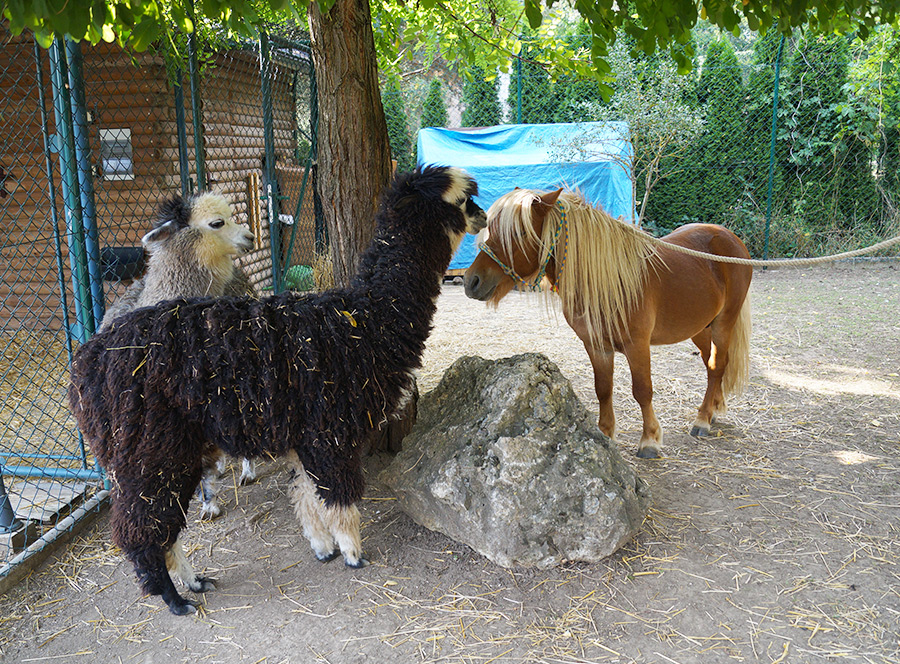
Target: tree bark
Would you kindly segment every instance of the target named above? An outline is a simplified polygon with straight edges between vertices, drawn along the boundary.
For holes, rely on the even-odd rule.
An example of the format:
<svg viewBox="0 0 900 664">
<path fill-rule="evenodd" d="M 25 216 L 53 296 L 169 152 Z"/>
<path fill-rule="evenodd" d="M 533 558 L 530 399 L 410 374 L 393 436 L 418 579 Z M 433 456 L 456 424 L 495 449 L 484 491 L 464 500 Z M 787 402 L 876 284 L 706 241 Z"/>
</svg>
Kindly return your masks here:
<svg viewBox="0 0 900 664">
<path fill-rule="evenodd" d="M 319 118 L 317 131 L 318 161 L 318 188 L 328 229 L 336 285 L 346 285 L 355 273 L 360 253 L 367 247 L 373 236 L 375 211 L 378 200 L 391 175 L 391 164 L 387 128 L 380 96 L 369 0 L 338 0 L 324 15 L 315 1 L 311 2 L 308 11 L 313 60 L 317 79 Z"/>
</svg>

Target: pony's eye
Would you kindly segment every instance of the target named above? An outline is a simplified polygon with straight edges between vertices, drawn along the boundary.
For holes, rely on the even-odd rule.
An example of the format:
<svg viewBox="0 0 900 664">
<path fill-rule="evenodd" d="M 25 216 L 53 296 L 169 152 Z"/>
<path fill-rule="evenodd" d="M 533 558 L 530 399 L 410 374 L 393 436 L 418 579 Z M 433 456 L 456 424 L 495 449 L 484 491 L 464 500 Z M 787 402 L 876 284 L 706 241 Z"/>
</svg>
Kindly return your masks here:
<svg viewBox="0 0 900 664">
<path fill-rule="evenodd" d="M 224 220 L 219 219 L 210 223 L 209 226 L 214 229 L 218 229 L 223 227 L 225 224 Z"/>
</svg>

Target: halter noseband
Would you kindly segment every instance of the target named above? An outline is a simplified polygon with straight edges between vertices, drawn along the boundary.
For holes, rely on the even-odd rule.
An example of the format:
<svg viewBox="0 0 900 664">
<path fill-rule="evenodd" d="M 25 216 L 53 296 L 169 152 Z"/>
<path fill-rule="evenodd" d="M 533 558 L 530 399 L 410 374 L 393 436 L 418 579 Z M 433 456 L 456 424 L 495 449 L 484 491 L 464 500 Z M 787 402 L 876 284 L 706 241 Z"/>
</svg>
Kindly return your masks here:
<svg viewBox="0 0 900 664">
<path fill-rule="evenodd" d="M 533 292 L 541 291 L 540 283 L 545 275 L 547 267 L 556 247 L 563 228 L 567 223 L 567 216 L 565 208 L 560 202 L 556 204 L 560 211 L 560 219 L 551 246 L 547 252 L 546 257 L 533 279 L 528 280 L 518 275 L 512 267 L 507 265 L 499 259 L 486 243 L 482 242 L 478 243 L 478 248 L 496 262 L 503 272 L 516 282 L 522 284 Z M 557 291 L 558 285 L 567 256 L 568 242 L 568 231 L 565 237 L 562 257 L 557 270 L 557 283 L 552 286 L 552 290 Z"/>
</svg>

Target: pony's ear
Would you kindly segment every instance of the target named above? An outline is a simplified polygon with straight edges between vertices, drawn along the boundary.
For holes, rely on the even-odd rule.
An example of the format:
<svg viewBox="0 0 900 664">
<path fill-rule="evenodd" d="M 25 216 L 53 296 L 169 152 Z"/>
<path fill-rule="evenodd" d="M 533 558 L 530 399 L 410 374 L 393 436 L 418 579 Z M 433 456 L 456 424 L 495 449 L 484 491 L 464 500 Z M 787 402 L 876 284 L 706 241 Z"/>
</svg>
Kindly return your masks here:
<svg viewBox="0 0 900 664">
<path fill-rule="evenodd" d="M 551 207 L 556 204 L 559 197 L 563 190 L 560 188 L 556 190 L 540 195 L 540 202 L 546 206 Z"/>
</svg>

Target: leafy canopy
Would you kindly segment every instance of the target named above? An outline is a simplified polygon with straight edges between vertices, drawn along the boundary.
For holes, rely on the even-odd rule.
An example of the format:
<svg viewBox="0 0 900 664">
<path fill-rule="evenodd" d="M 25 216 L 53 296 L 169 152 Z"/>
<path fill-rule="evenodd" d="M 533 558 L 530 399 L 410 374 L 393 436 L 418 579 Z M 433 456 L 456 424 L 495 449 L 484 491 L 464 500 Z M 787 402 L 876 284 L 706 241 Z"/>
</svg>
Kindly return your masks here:
<svg viewBox="0 0 900 664">
<path fill-rule="evenodd" d="M 519 54 L 526 22 L 541 37 L 543 58 L 580 76 L 589 73 L 609 79 L 608 54 L 618 35 L 626 35 L 636 51 L 651 52 L 668 49 L 682 73 L 690 69 L 694 55 L 690 40 L 691 30 L 702 17 L 724 30 L 735 31 L 744 20 L 752 30 L 764 32 L 773 27 L 787 35 L 802 27 L 825 33 L 858 30 L 864 38 L 876 25 L 893 23 L 897 19 L 900 0 L 818 0 L 814 3 L 804 0 L 571 0 L 567 3 L 547 0 L 493 0 L 370 0 L 378 49 L 382 56 L 401 58 L 412 38 L 452 62 L 476 63 L 487 71 L 508 66 L 509 56 Z M 76 40 L 118 41 L 140 51 L 175 30 L 191 33 L 197 20 L 209 19 L 235 35 L 251 36 L 261 23 L 289 19 L 299 23 L 306 8 L 314 1 L 326 12 L 336 0 L 1 0 L 0 12 L 8 21 L 14 34 L 30 28 L 45 46 L 55 34 L 67 34 Z M 563 4 L 570 4 L 591 29 L 590 62 L 567 41 L 553 39 L 552 25 L 559 23 Z"/>
</svg>

